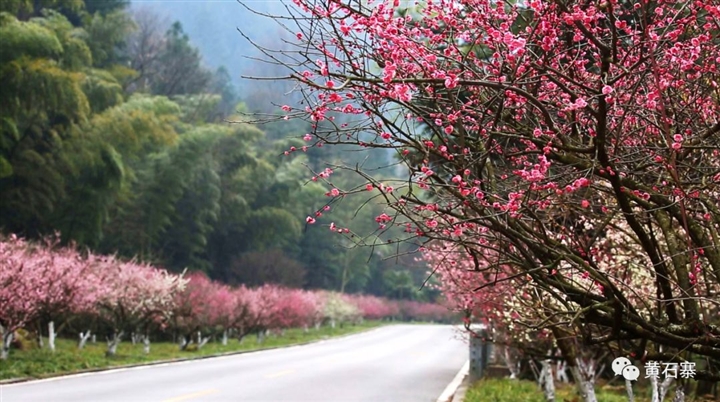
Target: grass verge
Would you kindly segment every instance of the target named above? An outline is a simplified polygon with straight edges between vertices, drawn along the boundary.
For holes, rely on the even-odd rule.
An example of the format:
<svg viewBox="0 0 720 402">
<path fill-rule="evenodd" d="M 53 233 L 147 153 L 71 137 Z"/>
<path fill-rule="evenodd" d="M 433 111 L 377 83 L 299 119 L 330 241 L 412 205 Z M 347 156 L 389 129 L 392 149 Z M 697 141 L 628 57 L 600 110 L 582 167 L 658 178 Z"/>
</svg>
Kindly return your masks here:
<svg viewBox="0 0 720 402">
<path fill-rule="evenodd" d="M 8 360 L 0 361 L 0 381 L 15 378 L 42 378 L 78 372 L 91 369 L 97 369 L 153 362 L 206 356 L 234 352 L 259 350 L 305 343 L 360 332 L 388 324 L 387 322 L 373 321 L 366 321 L 360 324 L 334 328 L 326 327 L 305 332 L 301 329 L 289 329 L 282 335 L 267 337 L 262 343 L 258 343 L 255 336 L 249 336 L 241 343 L 236 339 L 231 339 L 225 347 L 219 342 L 210 342 L 201 349 L 193 351 L 180 351 L 177 344 L 166 342 L 152 344 L 150 354 L 144 354 L 142 344 L 133 345 L 128 341 L 121 343 L 118 348 L 116 357 L 105 357 L 106 346 L 102 343 L 89 344 L 82 350 L 78 350 L 75 341 L 66 339 L 57 339 L 55 353 L 47 349 L 11 350 Z"/>
<path fill-rule="evenodd" d="M 473 384 L 466 394 L 464 402 L 544 402 L 544 397 L 542 392 L 535 383 L 531 381 L 489 378 L 481 380 Z M 623 385 L 616 381 L 616 385 L 598 384 L 595 389 L 598 402 L 627 402 L 627 396 Z M 578 402 L 582 401 L 572 384 L 556 384 L 556 402 Z M 635 402 L 650 402 L 651 398 L 649 388 L 634 386 Z M 706 399 L 696 399 L 689 396 L 685 401 L 692 402 L 709 401 Z M 674 388 L 670 391 L 675 393 Z"/>
</svg>

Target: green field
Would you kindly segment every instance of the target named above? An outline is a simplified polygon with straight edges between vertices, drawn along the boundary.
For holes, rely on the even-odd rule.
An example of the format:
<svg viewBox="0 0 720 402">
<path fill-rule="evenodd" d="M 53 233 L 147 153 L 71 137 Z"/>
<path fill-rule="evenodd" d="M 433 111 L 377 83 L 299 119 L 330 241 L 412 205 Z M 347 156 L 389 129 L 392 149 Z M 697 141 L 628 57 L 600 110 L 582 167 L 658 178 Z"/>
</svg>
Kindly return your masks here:
<svg viewBox="0 0 720 402">
<path fill-rule="evenodd" d="M 54 353 L 47 349 L 11 350 L 8 361 L 0 361 L 0 380 L 29 377 L 40 378 L 63 374 L 67 374 L 90 369 L 95 369 L 159 361 L 199 357 L 232 352 L 257 350 L 303 343 L 359 332 L 387 324 L 379 321 L 366 321 L 360 324 L 334 328 L 326 327 L 306 332 L 301 329 L 289 329 L 281 336 L 268 336 L 262 343 L 258 343 L 256 336 L 247 336 L 241 344 L 235 339 L 229 339 L 227 347 L 218 342 L 210 342 L 198 351 L 180 351 L 178 345 L 168 342 L 151 344 L 150 355 L 143 354 L 143 344 L 132 345 L 128 340 L 119 345 L 116 357 L 105 357 L 106 346 L 102 341 L 95 344 L 88 343 L 84 350 L 78 350 L 76 340 L 56 339 L 56 349 Z"/>
</svg>

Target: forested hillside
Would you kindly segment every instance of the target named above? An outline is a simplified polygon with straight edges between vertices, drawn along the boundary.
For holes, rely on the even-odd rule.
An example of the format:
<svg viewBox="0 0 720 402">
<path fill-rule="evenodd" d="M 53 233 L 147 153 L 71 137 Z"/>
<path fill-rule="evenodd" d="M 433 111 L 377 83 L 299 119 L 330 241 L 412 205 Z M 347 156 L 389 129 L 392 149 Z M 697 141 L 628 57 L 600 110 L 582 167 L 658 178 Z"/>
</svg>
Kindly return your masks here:
<svg viewBox="0 0 720 402">
<path fill-rule="evenodd" d="M 280 119 L 260 127 L 251 124 L 241 112 L 269 109 L 256 94 L 238 92 L 227 67 L 210 68 L 181 25 L 148 8 L 129 9 L 126 0 L 95 2 L 79 0 L 0 1 L 0 229 L 32 240 L 54 235 L 96 252 L 137 259 L 176 271 L 204 271 L 212 278 L 232 284 L 276 283 L 287 286 L 370 293 L 392 297 L 428 299 L 433 293 L 417 290 L 426 273 L 421 267 L 409 271 L 407 267 L 417 264 L 412 256 L 386 258 L 406 251 L 376 236 L 373 218 L 383 212 L 381 204 L 369 197 L 353 197 L 326 207 L 333 209 L 332 219 L 359 236 L 338 236 L 323 216 L 313 225 L 307 225 L 306 216 L 323 207 L 324 195 L 331 190 L 326 181 L 307 178 L 326 171 L 337 160 L 363 162 L 368 155 L 346 154 L 340 147 L 317 153 L 303 138 L 309 127 Z M 363 187 L 356 176 L 337 171 L 332 174 L 332 187 L 346 191 Z M 354 238 L 378 242 L 374 247 L 355 247 Z M 385 154 L 370 154 L 369 164 L 383 165 Z M 282 153 L 293 146 L 299 151 L 290 158 Z"/>
</svg>

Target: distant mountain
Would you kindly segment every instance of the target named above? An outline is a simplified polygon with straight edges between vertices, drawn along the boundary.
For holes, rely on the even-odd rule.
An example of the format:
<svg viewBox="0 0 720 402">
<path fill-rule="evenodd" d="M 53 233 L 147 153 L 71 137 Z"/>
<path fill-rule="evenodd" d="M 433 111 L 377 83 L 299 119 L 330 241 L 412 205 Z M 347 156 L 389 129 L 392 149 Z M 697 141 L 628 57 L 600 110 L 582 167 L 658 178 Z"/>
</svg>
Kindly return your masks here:
<svg viewBox="0 0 720 402">
<path fill-rule="evenodd" d="M 270 19 L 253 13 L 236 0 L 131 0 L 132 9 L 147 7 L 156 12 L 161 16 L 167 16 L 170 21 L 180 21 L 185 31 L 195 45 L 199 47 L 208 66 L 215 68 L 223 65 L 228 69 L 235 84 L 240 88 L 245 87 L 249 84 L 240 79 L 240 75 L 267 75 L 268 67 L 262 63 L 247 59 L 247 57 L 258 57 L 259 53 L 238 31 L 239 28 L 254 41 L 265 46 L 273 48 L 281 47 L 281 38 L 290 36 L 283 28 Z M 282 1 L 276 0 L 261 1 L 251 0 L 243 2 L 249 7 L 258 12 L 275 15 L 281 15 L 287 13 Z"/>
</svg>

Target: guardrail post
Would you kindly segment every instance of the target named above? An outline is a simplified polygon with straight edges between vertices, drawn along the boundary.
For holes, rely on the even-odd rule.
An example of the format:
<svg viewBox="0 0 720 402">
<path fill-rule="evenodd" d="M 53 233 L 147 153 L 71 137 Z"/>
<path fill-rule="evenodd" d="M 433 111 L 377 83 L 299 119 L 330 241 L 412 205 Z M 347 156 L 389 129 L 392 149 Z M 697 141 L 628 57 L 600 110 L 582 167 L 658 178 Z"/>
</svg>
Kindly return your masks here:
<svg viewBox="0 0 720 402">
<path fill-rule="evenodd" d="M 475 381 L 481 378 L 484 374 L 488 364 L 488 359 L 490 350 L 485 329 L 484 328 L 473 331 L 478 335 L 470 333 L 470 357 L 469 376 L 471 381 Z"/>
</svg>

